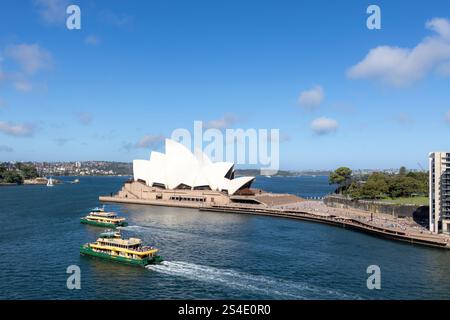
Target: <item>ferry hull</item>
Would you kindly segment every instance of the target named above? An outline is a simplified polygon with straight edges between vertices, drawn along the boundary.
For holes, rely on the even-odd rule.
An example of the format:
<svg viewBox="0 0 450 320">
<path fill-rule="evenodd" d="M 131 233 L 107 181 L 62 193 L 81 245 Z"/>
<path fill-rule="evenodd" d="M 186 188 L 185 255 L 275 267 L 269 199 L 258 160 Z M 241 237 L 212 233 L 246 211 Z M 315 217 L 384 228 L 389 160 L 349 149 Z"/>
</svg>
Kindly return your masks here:
<svg viewBox="0 0 450 320">
<path fill-rule="evenodd" d="M 161 256 L 155 256 L 151 258 L 147 259 L 134 259 L 118 256 L 113 256 L 106 253 L 96 252 L 89 247 L 81 246 L 80 249 L 80 254 L 99 258 L 116 262 L 118 262 L 130 265 L 139 266 L 143 267 L 149 264 L 157 264 L 162 262 L 163 260 Z"/>
<path fill-rule="evenodd" d="M 100 227 L 113 228 L 121 227 L 125 227 L 129 224 L 126 222 L 121 222 L 117 224 L 107 223 L 94 221 L 83 218 L 79 220 L 81 221 L 80 222 L 84 224 L 87 224 Z"/>
</svg>

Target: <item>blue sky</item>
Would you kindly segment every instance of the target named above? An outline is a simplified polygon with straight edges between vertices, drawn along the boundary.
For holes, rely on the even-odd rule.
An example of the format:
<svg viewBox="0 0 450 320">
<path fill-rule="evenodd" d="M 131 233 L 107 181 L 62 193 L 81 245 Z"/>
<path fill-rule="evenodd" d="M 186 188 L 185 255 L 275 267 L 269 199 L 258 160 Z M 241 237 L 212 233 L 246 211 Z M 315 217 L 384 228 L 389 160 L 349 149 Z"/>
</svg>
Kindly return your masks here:
<svg viewBox="0 0 450 320">
<path fill-rule="evenodd" d="M 445 1 L 179 1 L 103 1 L 21 0 L 0 2 L 0 161 L 17 160 L 55 161 L 98 160 L 130 161 L 137 158 L 147 158 L 152 147 L 176 128 L 192 129 L 194 119 L 233 128 L 281 129 L 280 160 L 282 169 L 330 169 L 344 164 L 353 168 L 391 168 L 403 165 L 416 169 L 427 164 L 427 154 L 432 150 L 450 150 L 450 3 Z M 81 7 L 81 30 L 67 30 L 65 9 L 69 3 Z M 371 3 L 381 7 L 381 30 L 368 30 L 366 9 Z"/>
</svg>

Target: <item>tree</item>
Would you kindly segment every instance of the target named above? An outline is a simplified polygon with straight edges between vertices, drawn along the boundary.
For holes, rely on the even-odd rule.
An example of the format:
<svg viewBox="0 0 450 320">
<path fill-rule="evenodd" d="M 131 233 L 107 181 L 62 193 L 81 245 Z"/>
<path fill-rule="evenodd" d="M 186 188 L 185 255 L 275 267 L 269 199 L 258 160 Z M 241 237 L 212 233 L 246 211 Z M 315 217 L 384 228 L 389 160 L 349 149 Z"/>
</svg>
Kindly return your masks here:
<svg viewBox="0 0 450 320">
<path fill-rule="evenodd" d="M 402 175 L 403 176 L 407 174 L 407 170 L 406 167 L 402 166 L 403 167 L 400 167 L 399 171 L 399 175 Z"/>
<path fill-rule="evenodd" d="M 352 173 L 351 169 L 347 167 L 340 167 L 330 174 L 329 179 L 329 183 L 332 184 L 337 184 L 338 186 L 337 192 L 341 192 L 346 189 L 350 185 Z"/>
<path fill-rule="evenodd" d="M 429 173 L 427 172 L 409 172 L 406 177 L 411 177 L 417 181 L 417 189 L 415 192 L 416 194 L 427 195 L 429 191 Z"/>
<path fill-rule="evenodd" d="M 4 179 L 4 175 L 6 174 L 6 167 L 4 165 L 0 164 L 0 181 Z"/>
<path fill-rule="evenodd" d="M 7 183 L 13 183 L 22 184 L 23 182 L 23 177 L 18 172 L 12 171 L 7 171 L 4 177 L 3 181 Z"/>
<path fill-rule="evenodd" d="M 360 199 L 362 195 L 361 191 L 361 187 L 359 183 L 357 182 L 352 182 L 345 193 L 354 199 Z"/>
<path fill-rule="evenodd" d="M 36 167 L 32 165 L 22 165 L 20 168 L 22 175 L 24 179 L 33 179 L 37 177 L 38 177 L 38 173 Z"/>
<path fill-rule="evenodd" d="M 409 196 L 417 190 L 417 184 L 415 180 L 409 177 L 398 175 L 400 176 L 393 177 L 390 182 L 389 189 L 390 196 L 393 198 Z"/>
<path fill-rule="evenodd" d="M 409 197 L 415 195 L 426 195 L 428 192 L 428 177 L 423 173 L 411 173 L 411 172 L 406 175 L 399 175 L 392 177 L 389 183 L 389 193 L 392 198 L 399 197 Z"/>
<path fill-rule="evenodd" d="M 383 198 L 389 191 L 388 179 L 386 175 L 378 172 L 373 172 L 369 177 L 367 181 L 364 185 L 361 190 L 361 197 L 369 199 L 376 199 Z"/>
<path fill-rule="evenodd" d="M 428 193 L 429 178 L 427 172 L 407 172 L 406 168 L 402 167 L 397 175 L 392 175 L 379 172 L 375 172 L 366 177 L 367 176 L 360 176 L 352 177 L 348 186 L 349 187 L 342 188 L 345 180 L 342 176 L 342 170 L 334 172 L 330 176 L 330 182 L 332 181 L 341 185 L 339 190 L 355 199 L 380 199 L 388 196 L 392 198 L 405 197 L 409 197 L 419 195 L 426 196 Z"/>
</svg>

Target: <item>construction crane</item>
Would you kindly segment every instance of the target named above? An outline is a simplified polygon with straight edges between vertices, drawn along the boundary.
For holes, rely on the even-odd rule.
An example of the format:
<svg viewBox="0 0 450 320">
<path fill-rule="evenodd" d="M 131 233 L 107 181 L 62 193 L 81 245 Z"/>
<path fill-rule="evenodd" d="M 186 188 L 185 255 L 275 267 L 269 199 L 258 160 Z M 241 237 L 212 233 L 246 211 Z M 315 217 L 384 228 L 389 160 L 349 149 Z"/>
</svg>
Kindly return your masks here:
<svg viewBox="0 0 450 320">
<path fill-rule="evenodd" d="M 418 166 L 420 167 L 422 171 L 426 171 L 420 163 L 421 162 L 417 162 Z"/>
</svg>

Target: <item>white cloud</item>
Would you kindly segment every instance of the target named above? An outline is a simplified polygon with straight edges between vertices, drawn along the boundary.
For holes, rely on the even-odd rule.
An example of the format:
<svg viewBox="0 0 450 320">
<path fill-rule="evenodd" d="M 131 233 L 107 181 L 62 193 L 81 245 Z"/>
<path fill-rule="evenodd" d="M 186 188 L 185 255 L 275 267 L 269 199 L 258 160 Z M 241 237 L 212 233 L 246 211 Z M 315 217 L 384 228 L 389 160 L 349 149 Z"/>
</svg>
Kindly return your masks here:
<svg viewBox="0 0 450 320">
<path fill-rule="evenodd" d="M 339 126 L 337 121 L 333 119 L 324 117 L 320 117 L 312 121 L 311 126 L 312 131 L 316 134 L 319 135 L 325 135 L 331 133 L 336 132 Z"/>
<path fill-rule="evenodd" d="M 84 125 L 90 125 L 93 119 L 93 115 L 88 112 L 80 112 L 76 114 L 77 117 L 79 122 Z"/>
<path fill-rule="evenodd" d="M 324 98 L 324 91 L 322 87 L 320 86 L 316 86 L 312 88 L 312 89 L 301 92 L 298 100 L 300 105 L 301 106 L 308 109 L 313 109 L 319 106 L 322 102 Z"/>
<path fill-rule="evenodd" d="M 438 74 L 444 77 L 450 76 L 450 61 L 445 63 L 444 63 L 438 66 L 437 66 L 436 70 Z"/>
<path fill-rule="evenodd" d="M 32 78 L 38 71 L 49 68 L 52 64 L 52 55 L 45 49 L 36 44 L 13 44 L 7 46 L 2 52 L 3 56 L 0 56 L 0 81 L 4 80 L 5 81 L 11 83 L 14 88 L 18 91 L 24 92 L 28 92 L 33 89 Z M 3 71 L 1 64 L 4 58 L 5 57 L 13 63 L 12 69 L 7 71 Z"/>
<path fill-rule="evenodd" d="M 397 87 L 401 87 L 409 85 L 423 78 L 428 74 L 435 71 L 441 74 L 445 74 L 447 70 L 446 64 L 450 63 L 450 22 L 442 18 L 434 18 L 426 23 L 426 27 L 436 33 L 432 36 L 425 38 L 413 48 L 403 48 L 392 46 L 381 46 L 371 49 L 364 59 L 349 69 L 347 73 L 348 77 L 354 79 L 372 79 L 390 85 Z"/>
<path fill-rule="evenodd" d="M 20 44 L 18 45 L 10 45 L 6 47 L 5 51 L 5 55 L 15 61 L 19 66 L 22 72 L 31 75 L 42 69 L 48 68 L 52 62 L 52 57 L 50 53 L 36 44 Z"/>
<path fill-rule="evenodd" d="M 445 115 L 445 120 L 449 125 L 450 123 L 450 109 Z"/>
<path fill-rule="evenodd" d="M 439 34 L 442 38 L 449 40 L 450 40 L 450 23 L 447 19 L 441 18 L 434 18 L 426 23 L 426 27 L 434 31 Z"/>
<path fill-rule="evenodd" d="M 141 138 L 135 146 L 137 148 L 155 148 L 159 146 L 160 144 L 164 142 L 165 138 L 163 135 L 145 135 L 145 136 Z"/>
<path fill-rule="evenodd" d="M 38 10 L 39 14 L 43 21 L 49 24 L 60 24 L 61 26 L 65 26 L 65 21 L 67 16 L 66 11 L 67 7 L 70 3 L 66 0 L 34 0 L 34 4 Z"/>
<path fill-rule="evenodd" d="M 209 121 L 204 124 L 205 129 L 212 128 L 218 129 L 220 130 L 229 128 L 233 126 L 241 120 L 235 115 L 230 113 L 226 114 L 221 118 Z"/>
<path fill-rule="evenodd" d="M 85 41 L 86 44 L 91 45 L 96 45 L 100 44 L 100 38 L 94 35 L 90 35 L 86 37 L 84 41 Z"/>
<path fill-rule="evenodd" d="M 35 126 L 30 124 L 16 124 L 8 122 L 4 122 L 0 121 L 0 132 L 4 133 L 4 134 L 13 136 L 22 137 L 32 136 L 35 132 Z"/>
</svg>

